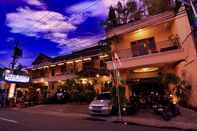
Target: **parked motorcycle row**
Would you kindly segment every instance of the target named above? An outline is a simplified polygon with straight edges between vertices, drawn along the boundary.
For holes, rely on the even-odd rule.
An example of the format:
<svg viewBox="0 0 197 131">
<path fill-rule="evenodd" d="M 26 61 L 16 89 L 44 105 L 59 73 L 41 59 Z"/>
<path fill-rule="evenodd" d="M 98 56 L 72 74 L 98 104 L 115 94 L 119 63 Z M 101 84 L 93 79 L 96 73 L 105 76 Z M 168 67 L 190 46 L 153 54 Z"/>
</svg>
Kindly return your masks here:
<svg viewBox="0 0 197 131">
<path fill-rule="evenodd" d="M 160 94 L 157 92 L 151 91 L 149 95 L 145 97 L 140 97 L 142 96 L 137 95 L 134 93 L 132 101 L 130 106 L 127 106 L 127 114 L 134 114 L 138 112 L 143 109 L 151 109 L 151 111 L 157 115 L 161 116 L 163 119 L 167 121 L 172 119 L 172 118 L 177 116 L 180 115 L 180 111 L 176 104 L 173 103 L 171 95 L 166 95 Z M 126 109 L 122 110 L 125 111 L 125 110 Z"/>
</svg>

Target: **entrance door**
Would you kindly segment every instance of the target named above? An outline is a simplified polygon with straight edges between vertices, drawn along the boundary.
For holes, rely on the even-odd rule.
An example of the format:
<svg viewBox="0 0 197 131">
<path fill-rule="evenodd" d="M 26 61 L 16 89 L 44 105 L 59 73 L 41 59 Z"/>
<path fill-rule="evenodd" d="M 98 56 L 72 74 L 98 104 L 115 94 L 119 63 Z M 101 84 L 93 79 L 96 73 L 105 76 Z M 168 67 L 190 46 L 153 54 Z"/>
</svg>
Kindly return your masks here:
<svg viewBox="0 0 197 131">
<path fill-rule="evenodd" d="M 144 79 L 141 79 L 137 81 L 131 81 L 129 82 L 129 86 L 133 93 L 134 96 L 134 94 L 139 96 L 141 97 L 145 97 L 149 95 L 151 91 L 162 93 L 163 93 L 163 88 L 160 86 L 158 81 L 157 78 L 148 78 Z"/>
</svg>

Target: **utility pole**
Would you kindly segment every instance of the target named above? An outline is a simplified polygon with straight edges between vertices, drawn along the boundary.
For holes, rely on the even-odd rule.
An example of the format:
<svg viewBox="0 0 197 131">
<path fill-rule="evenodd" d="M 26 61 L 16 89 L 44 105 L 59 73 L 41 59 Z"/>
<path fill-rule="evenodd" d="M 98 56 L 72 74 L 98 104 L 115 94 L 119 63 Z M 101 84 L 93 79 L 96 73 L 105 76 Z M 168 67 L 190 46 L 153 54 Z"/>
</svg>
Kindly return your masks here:
<svg viewBox="0 0 197 131">
<path fill-rule="evenodd" d="M 118 59 L 120 59 L 116 57 L 118 57 L 116 53 L 112 53 L 112 61 L 114 73 L 114 76 L 115 80 L 114 78 L 115 83 L 116 93 L 117 98 L 118 110 L 118 117 L 121 122 L 122 120 L 121 108 L 120 93 L 120 88 L 119 90 L 120 82 L 120 74 L 118 68 L 118 64 L 120 64 Z"/>
<path fill-rule="evenodd" d="M 22 50 L 17 46 L 19 46 L 19 42 L 17 41 L 16 40 L 16 44 L 13 51 L 13 57 L 12 55 L 13 59 L 11 63 L 11 71 L 14 72 L 15 64 L 16 66 L 17 60 L 18 58 L 22 57 Z"/>
</svg>

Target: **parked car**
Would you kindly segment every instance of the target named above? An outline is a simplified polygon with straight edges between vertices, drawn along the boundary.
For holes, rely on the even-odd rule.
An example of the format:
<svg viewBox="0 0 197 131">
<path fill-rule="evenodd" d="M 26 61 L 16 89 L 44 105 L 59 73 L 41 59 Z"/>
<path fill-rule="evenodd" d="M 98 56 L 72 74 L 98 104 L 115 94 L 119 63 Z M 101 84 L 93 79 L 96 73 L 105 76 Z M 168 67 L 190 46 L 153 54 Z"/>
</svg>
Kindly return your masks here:
<svg viewBox="0 0 197 131">
<path fill-rule="evenodd" d="M 100 94 L 96 97 L 95 98 L 90 104 L 89 107 L 89 111 L 91 115 L 110 115 L 112 112 L 112 94 L 107 92 L 106 93 L 102 93 Z"/>
</svg>

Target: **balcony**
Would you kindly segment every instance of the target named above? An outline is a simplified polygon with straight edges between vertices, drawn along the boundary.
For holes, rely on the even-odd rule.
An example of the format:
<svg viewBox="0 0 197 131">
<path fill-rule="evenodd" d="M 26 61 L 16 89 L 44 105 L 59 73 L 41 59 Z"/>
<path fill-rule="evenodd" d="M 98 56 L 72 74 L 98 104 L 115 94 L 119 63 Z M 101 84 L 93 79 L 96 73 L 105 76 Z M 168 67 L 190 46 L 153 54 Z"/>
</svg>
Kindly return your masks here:
<svg viewBox="0 0 197 131">
<path fill-rule="evenodd" d="M 137 67 L 150 65 L 157 64 L 161 64 L 179 61 L 184 59 L 184 55 L 185 56 L 183 48 L 181 48 L 181 47 L 177 40 L 167 40 L 160 42 L 156 43 L 156 49 L 146 49 L 134 50 L 133 52 L 131 48 L 127 49 L 123 49 L 115 51 L 119 57 L 121 62 L 121 66 L 119 67 L 120 69 L 129 68 L 133 68 Z M 114 69 L 113 68 L 112 61 L 108 61 L 110 62 L 107 62 L 107 68 L 110 70 Z"/>
<path fill-rule="evenodd" d="M 36 76 L 32 77 L 32 82 L 35 83 L 51 82 L 57 82 L 62 80 L 63 81 L 69 79 L 75 78 L 77 76 L 75 74 L 71 73 L 60 73 L 62 74 L 57 74 L 54 76 L 46 77 L 48 76 L 38 76 L 34 77 Z"/>
</svg>

